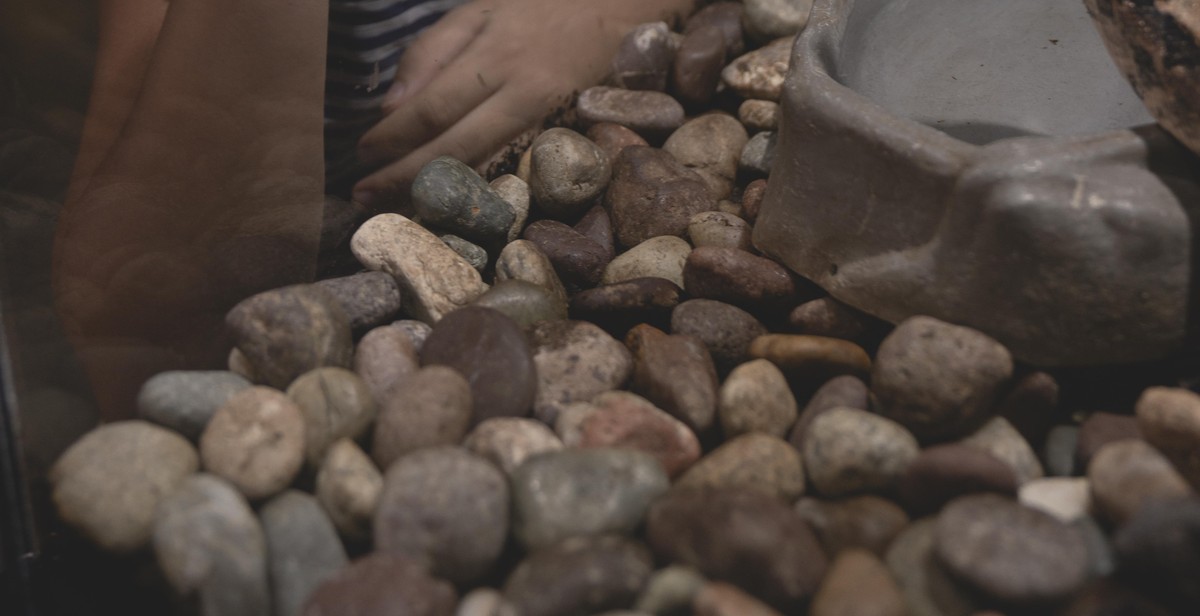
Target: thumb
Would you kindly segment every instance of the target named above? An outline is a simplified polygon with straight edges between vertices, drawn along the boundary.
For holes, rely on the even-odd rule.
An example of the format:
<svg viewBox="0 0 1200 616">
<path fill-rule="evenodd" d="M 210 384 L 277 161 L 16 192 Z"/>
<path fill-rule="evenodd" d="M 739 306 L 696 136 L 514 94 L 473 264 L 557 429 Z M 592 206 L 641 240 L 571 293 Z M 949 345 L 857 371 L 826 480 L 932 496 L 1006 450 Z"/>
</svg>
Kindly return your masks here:
<svg viewBox="0 0 1200 616">
<path fill-rule="evenodd" d="M 417 93 L 458 57 L 470 44 L 484 27 L 488 18 L 488 13 L 475 7 L 473 3 L 450 12 L 419 35 L 403 54 L 398 62 L 396 75 L 386 94 L 382 107 L 385 112 L 390 113 Z"/>
</svg>

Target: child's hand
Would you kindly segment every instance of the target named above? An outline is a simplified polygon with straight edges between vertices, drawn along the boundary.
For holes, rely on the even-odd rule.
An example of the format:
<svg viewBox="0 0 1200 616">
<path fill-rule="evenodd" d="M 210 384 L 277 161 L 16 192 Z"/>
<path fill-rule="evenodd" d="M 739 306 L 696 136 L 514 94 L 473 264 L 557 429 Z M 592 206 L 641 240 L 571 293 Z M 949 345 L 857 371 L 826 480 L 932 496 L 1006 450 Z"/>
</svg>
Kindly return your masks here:
<svg viewBox="0 0 1200 616">
<path fill-rule="evenodd" d="M 387 165 L 354 186 L 354 199 L 377 208 L 406 197 L 411 181 L 426 162 L 440 155 L 449 155 L 472 164 L 481 163 L 558 108 L 569 103 L 574 93 L 596 84 L 608 73 L 612 56 L 625 32 L 640 23 L 685 15 L 692 8 L 692 0 L 476 0 L 446 15 L 416 41 L 403 56 L 384 111 L 390 112 L 359 141 L 359 156 L 365 163 Z"/>
</svg>

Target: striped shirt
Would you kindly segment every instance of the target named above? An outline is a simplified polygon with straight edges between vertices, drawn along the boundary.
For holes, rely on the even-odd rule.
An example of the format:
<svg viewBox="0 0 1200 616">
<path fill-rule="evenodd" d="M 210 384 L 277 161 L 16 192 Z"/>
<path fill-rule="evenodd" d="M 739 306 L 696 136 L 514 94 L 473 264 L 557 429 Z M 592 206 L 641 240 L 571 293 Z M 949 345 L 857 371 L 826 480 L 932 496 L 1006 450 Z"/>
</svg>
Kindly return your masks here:
<svg viewBox="0 0 1200 616">
<path fill-rule="evenodd" d="M 381 118 L 380 106 L 394 79 L 399 58 L 417 34 L 454 8 L 469 0 L 331 0 L 330 5 L 324 112 L 325 122 L 326 184 L 331 186 L 353 181 L 367 172 L 354 156 L 358 139 Z"/>
</svg>

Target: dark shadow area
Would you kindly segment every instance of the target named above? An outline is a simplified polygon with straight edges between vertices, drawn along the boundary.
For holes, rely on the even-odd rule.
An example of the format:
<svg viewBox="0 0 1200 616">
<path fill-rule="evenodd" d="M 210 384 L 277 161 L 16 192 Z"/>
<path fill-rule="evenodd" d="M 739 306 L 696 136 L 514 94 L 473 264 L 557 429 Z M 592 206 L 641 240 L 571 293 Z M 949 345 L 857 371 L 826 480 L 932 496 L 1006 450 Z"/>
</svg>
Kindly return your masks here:
<svg viewBox="0 0 1200 616">
<path fill-rule="evenodd" d="M 1043 136 L 1017 127 L 983 122 L 947 123 L 940 121 L 926 124 L 926 125 L 961 141 L 976 145 L 985 145 L 1003 139 L 1020 137 Z"/>
</svg>

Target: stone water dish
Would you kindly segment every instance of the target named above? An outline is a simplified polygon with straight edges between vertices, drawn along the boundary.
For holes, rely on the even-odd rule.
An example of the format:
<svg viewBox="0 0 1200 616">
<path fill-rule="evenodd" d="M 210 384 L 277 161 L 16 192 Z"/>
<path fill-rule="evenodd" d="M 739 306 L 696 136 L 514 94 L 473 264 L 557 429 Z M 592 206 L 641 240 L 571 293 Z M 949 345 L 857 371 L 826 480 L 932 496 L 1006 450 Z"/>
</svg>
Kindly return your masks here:
<svg viewBox="0 0 1200 616">
<path fill-rule="evenodd" d="M 1200 161 L 1158 127 L 1111 61 L 1081 0 L 816 0 L 806 29 L 793 49 L 773 170 L 753 238 L 759 248 L 825 288 L 839 300 L 894 323 L 920 313 L 981 329 L 1007 345 L 1018 358 L 1046 367 L 1141 361 L 1165 356 L 1181 348 L 1187 332 L 1196 260 L 1192 252 L 1195 214 L 1200 207 Z"/>
</svg>

